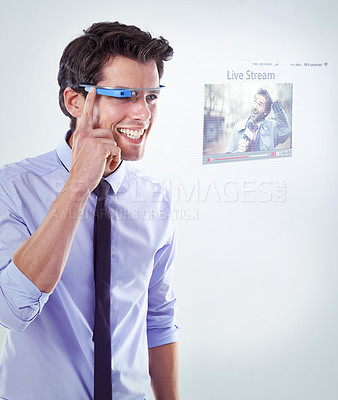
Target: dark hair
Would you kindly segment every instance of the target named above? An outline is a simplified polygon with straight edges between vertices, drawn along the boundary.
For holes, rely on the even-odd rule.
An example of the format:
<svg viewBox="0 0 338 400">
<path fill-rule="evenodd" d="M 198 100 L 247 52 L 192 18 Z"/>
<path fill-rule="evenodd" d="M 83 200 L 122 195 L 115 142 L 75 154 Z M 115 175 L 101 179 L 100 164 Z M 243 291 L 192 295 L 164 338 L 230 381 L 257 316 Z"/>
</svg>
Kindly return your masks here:
<svg viewBox="0 0 338 400">
<path fill-rule="evenodd" d="M 155 60 L 157 67 L 160 79 L 163 74 L 163 61 L 167 61 L 171 59 L 173 55 L 173 50 L 168 41 L 161 36 L 158 38 L 153 38 L 150 33 L 143 31 L 137 27 L 125 25 L 118 22 L 101 22 L 93 24 L 89 29 L 83 31 L 84 34 L 70 42 L 64 51 L 60 60 L 58 78 L 58 82 L 60 87 L 59 94 L 59 102 L 62 112 L 71 119 L 70 127 L 74 131 L 76 123 L 76 118 L 71 115 L 65 106 L 63 93 L 66 87 L 71 87 L 73 90 L 86 96 L 85 88 L 79 87 L 79 83 L 97 84 L 102 78 L 102 71 L 105 64 L 114 56 L 123 56 L 145 63 L 150 60 Z"/>
<path fill-rule="evenodd" d="M 270 113 L 272 106 L 272 100 L 267 90 L 260 88 L 259 88 L 257 92 L 257 94 L 261 95 L 266 98 L 265 112 L 267 112 L 266 116 L 267 115 Z"/>
</svg>

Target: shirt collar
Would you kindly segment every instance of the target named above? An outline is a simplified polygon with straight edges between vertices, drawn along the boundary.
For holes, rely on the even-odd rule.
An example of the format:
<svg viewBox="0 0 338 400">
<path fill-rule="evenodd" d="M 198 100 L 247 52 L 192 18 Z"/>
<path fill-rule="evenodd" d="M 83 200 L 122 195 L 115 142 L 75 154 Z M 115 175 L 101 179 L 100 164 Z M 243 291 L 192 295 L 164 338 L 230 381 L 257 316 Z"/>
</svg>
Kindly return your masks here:
<svg viewBox="0 0 338 400">
<path fill-rule="evenodd" d="M 71 153 L 72 151 L 70 147 L 67 142 L 68 139 L 72 133 L 72 131 L 68 131 L 64 138 L 61 141 L 56 150 L 59 159 L 65 169 L 69 172 L 71 167 Z M 123 181 L 125 174 L 125 163 L 122 161 L 119 167 L 111 174 L 104 179 L 109 183 L 115 194 L 117 193 Z"/>
</svg>

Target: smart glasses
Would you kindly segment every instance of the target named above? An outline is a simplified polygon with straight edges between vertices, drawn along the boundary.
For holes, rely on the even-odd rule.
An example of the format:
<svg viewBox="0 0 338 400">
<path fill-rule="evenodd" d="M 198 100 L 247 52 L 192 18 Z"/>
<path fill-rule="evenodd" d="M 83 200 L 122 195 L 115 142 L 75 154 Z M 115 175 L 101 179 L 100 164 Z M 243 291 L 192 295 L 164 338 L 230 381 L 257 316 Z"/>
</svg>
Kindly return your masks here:
<svg viewBox="0 0 338 400">
<path fill-rule="evenodd" d="M 147 98 L 151 97 L 151 100 L 155 100 L 160 93 L 160 89 L 164 88 L 166 86 L 162 85 L 156 88 L 116 88 L 100 86 L 93 85 L 87 84 L 79 84 L 80 87 L 84 87 L 84 88 L 88 93 L 91 87 L 95 87 L 97 94 L 111 97 L 125 99 L 134 102 L 139 98 L 141 94 L 145 94 Z"/>
</svg>

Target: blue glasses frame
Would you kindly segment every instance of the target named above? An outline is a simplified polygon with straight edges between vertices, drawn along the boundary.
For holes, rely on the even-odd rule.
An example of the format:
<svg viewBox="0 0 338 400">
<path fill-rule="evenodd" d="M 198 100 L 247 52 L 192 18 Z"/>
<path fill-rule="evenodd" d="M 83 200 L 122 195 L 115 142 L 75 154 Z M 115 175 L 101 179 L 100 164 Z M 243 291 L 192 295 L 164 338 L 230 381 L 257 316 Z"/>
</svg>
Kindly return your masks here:
<svg viewBox="0 0 338 400">
<path fill-rule="evenodd" d="M 166 86 L 162 85 L 158 86 L 160 87 L 154 88 L 116 88 L 100 86 L 87 84 L 79 84 L 80 87 L 84 87 L 84 88 L 88 93 L 91 87 L 95 87 L 96 88 L 96 92 L 97 94 L 107 96 L 119 98 L 128 98 L 138 96 L 138 92 L 141 91 L 158 91 Z"/>
</svg>

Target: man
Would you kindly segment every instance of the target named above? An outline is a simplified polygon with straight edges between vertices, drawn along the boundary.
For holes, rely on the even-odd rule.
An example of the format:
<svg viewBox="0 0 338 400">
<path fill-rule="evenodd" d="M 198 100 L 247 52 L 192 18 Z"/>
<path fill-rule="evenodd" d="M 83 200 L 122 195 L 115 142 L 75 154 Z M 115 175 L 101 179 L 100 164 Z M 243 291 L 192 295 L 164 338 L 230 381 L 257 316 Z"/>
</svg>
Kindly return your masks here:
<svg viewBox="0 0 338 400">
<path fill-rule="evenodd" d="M 272 150 L 280 143 L 284 143 L 291 133 L 291 126 L 284 110 L 277 99 L 274 103 L 267 90 L 259 88 L 254 98 L 251 114 L 248 118 L 239 122 L 234 126 L 233 131 L 226 148 L 226 152 L 236 152 L 265 151 Z M 275 119 L 266 119 L 271 110 L 271 107 L 275 114 Z"/>
<path fill-rule="evenodd" d="M 175 324 L 175 298 L 172 288 L 173 259 L 175 251 L 175 230 L 170 216 L 171 202 L 167 191 L 126 162 L 141 159 L 156 115 L 157 100 L 164 62 L 171 58 L 173 52 L 167 41 L 161 37 L 157 39 L 135 27 L 115 23 L 96 23 L 68 45 L 61 58 L 58 79 L 60 87 L 60 107 L 71 119 L 71 129 L 56 150 L 38 157 L 6 166 L 0 172 L 0 236 L 0 321 L 8 330 L 0 370 L 0 398 L 11 400 L 92 399 L 95 390 L 95 400 L 144 400 L 148 390 L 150 378 L 156 399 L 178 400 L 177 377 L 177 328 Z M 96 374 L 103 365 L 95 351 L 101 340 L 96 323 L 101 301 L 95 285 L 100 262 L 95 261 L 108 249 L 109 268 L 108 299 L 109 312 L 104 316 L 109 334 L 107 347 L 101 349 L 110 369 Z M 106 211 L 108 216 L 111 244 L 95 251 L 93 247 L 101 244 L 108 236 L 100 233 L 99 220 Z M 108 388 L 100 392 L 98 380 L 109 379 Z M 96 192 L 101 187 L 106 187 L 106 194 Z M 106 209 L 98 209 L 100 200 Z"/>
</svg>

